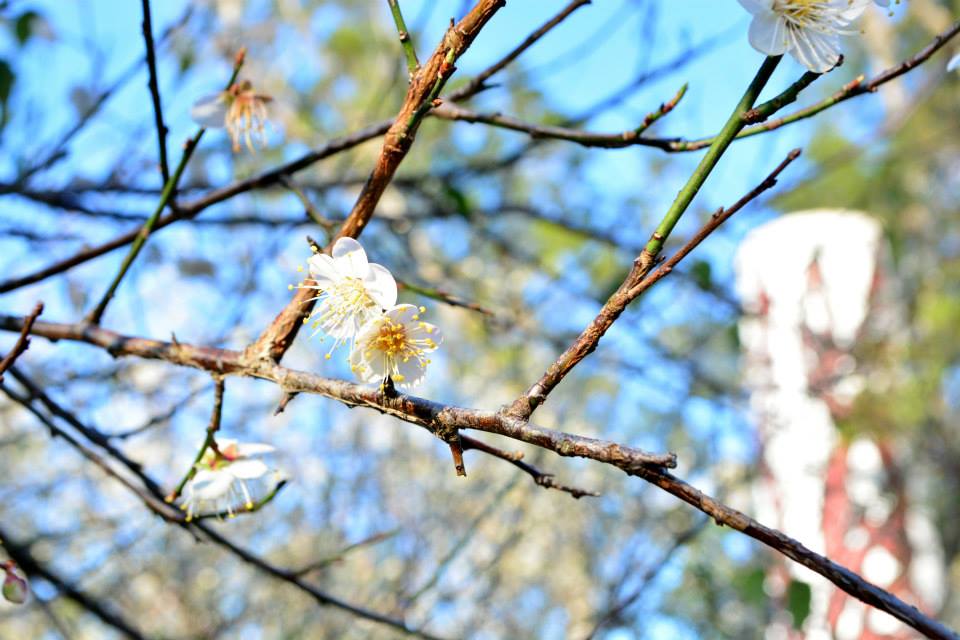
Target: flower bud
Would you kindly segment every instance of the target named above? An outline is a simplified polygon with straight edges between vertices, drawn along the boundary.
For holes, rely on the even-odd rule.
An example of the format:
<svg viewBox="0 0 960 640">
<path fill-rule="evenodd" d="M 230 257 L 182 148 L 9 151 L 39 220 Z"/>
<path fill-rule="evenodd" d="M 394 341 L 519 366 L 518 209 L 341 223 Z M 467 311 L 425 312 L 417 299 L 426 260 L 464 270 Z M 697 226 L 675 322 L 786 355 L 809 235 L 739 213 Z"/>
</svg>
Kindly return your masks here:
<svg viewBox="0 0 960 640">
<path fill-rule="evenodd" d="M 6 574 L 2 587 L 2 592 L 4 599 L 15 604 L 22 604 L 26 601 L 29 591 L 29 587 L 26 579 L 16 574 L 14 569 L 4 567 Z"/>
</svg>

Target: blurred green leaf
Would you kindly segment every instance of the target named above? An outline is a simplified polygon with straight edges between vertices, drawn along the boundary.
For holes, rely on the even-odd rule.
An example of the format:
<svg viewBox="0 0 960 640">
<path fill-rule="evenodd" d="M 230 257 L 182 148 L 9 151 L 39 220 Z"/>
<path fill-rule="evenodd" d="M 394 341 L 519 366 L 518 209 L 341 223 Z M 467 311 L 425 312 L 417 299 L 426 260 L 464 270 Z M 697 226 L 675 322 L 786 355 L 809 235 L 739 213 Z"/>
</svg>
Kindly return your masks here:
<svg viewBox="0 0 960 640">
<path fill-rule="evenodd" d="M 35 11 L 29 10 L 19 16 L 14 23 L 14 32 L 19 43 L 22 47 L 33 34 L 33 23 L 39 16 Z"/>
<path fill-rule="evenodd" d="M 799 630 L 810 613 L 811 599 L 811 588 L 807 583 L 794 580 L 790 582 L 787 591 L 787 606 L 792 616 L 794 628 Z"/>
</svg>

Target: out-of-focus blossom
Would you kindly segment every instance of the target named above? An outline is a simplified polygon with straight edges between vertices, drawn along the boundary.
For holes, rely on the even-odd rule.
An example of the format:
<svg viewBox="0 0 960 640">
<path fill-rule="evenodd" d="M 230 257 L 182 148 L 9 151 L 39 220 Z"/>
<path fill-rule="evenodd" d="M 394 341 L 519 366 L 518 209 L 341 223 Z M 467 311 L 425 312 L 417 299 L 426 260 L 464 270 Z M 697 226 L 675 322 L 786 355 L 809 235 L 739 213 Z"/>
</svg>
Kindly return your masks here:
<svg viewBox="0 0 960 640">
<path fill-rule="evenodd" d="M 315 332 L 321 330 L 335 340 L 331 351 L 341 344 L 354 339 L 361 326 L 395 304 L 397 297 L 397 286 L 393 277 L 386 268 L 378 264 L 368 262 L 367 256 L 360 243 L 353 239 L 344 237 L 337 240 L 332 249 L 332 257 L 321 253 L 312 256 L 308 262 L 311 281 L 300 283 L 299 288 L 315 289 L 319 292 L 316 298 L 320 301 L 310 317 L 304 322 L 311 322 Z"/>
<path fill-rule="evenodd" d="M 2 594 L 5 600 L 15 604 L 23 604 L 27 599 L 29 592 L 29 585 L 27 580 L 18 567 L 11 561 L 0 564 L 0 568 L 5 572 L 5 576 L 2 587 Z"/>
<path fill-rule="evenodd" d="M 191 109 L 191 117 L 199 125 L 206 128 L 226 128 L 231 138 L 234 153 L 240 151 L 240 141 L 243 140 L 249 150 L 255 152 L 253 141 L 254 135 L 262 146 L 266 146 L 266 138 L 264 128 L 268 121 L 268 114 L 266 106 L 273 99 L 269 96 L 257 93 L 250 82 L 246 80 L 231 86 L 228 90 L 203 97 L 196 101 Z"/>
<path fill-rule="evenodd" d="M 956 54 L 948 62 L 946 69 L 949 72 L 960 69 L 960 53 Z"/>
<path fill-rule="evenodd" d="M 866 9 L 871 0 L 739 0 L 740 4 L 754 16 L 749 31 L 749 41 L 754 48 L 767 55 L 774 56 L 788 53 L 809 70 L 818 73 L 824 73 L 834 67 L 840 59 L 839 36 L 856 33 L 850 26 Z"/>
<path fill-rule="evenodd" d="M 254 458 L 274 451 L 273 446 L 257 443 L 241 443 L 228 439 L 221 439 L 216 447 L 208 448 L 200 462 L 196 466 L 197 472 L 184 488 L 184 499 L 180 508 L 187 512 L 187 519 L 191 520 L 198 515 L 225 512 L 232 516 L 239 505 L 249 510 L 254 508 L 251 491 L 246 482 L 257 480 L 271 473 L 271 469 L 262 461 Z"/>
<path fill-rule="evenodd" d="M 426 310 L 409 304 L 399 304 L 382 315 L 371 320 L 364 325 L 357 336 L 350 358 L 351 368 L 358 377 L 367 382 L 383 381 L 388 375 L 398 386 L 410 387 L 420 382 L 430 361 L 426 355 L 437 349 L 442 340 L 439 329 L 433 325 L 420 320 L 420 314 Z"/>
</svg>

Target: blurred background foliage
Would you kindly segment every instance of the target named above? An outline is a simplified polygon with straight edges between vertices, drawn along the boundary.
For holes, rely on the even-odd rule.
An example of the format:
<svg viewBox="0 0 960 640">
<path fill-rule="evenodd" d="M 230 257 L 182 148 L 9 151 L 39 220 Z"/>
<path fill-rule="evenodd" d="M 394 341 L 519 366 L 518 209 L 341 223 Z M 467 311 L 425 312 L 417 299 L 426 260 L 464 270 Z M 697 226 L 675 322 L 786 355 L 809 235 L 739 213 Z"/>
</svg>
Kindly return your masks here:
<svg viewBox="0 0 960 640">
<path fill-rule="evenodd" d="M 222 433 L 277 446 L 277 464 L 293 481 L 264 511 L 211 525 L 229 539 L 345 599 L 447 637 L 761 638 L 765 621 L 788 614 L 801 623 L 810 595 L 791 591 L 784 612 L 766 596 L 763 575 L 772 554 L 620 472 L 502 442 L 559 479 L 603 494 L 579 500 L 537 487 L 509 465 L 467 452 L 468 479 L 455 478 L 446 446 L 414 426 L 303 395 L 274 417 L 280 390 L 258 381 L 229 379 Z M 723 229 L 676 274 L 640 300 L 536 415 L 543 425 L 680 454 L 680 476 L 748 511 L 757 445 L 741 383 L 730 260 L 739 238 L 751 227 L 782 212 L 826 206 L 865 210 L 885 223 L 907 335 L 862 354 L 880 372 L 843 425 L 844 433 L 895 433 L 902 459 L 920 478 L 942 534 L 952 584 L 941 620 L 960 627 L 960 509 L 960 367 L 960 236 L 956 194 L 960 191 L 959 76 L 946 76 L 942 54 L 904 80 L 805 124 L 737 144 L 688 216 L 701 219 L 760 180 L 789 146 L 805 146 L 805 160 L 768 198 Z M 510 402 L 580 330 L 619 281 L 696 156 L 666 156 L 652 149 L 593 150 L 485 127 L 428 119 L 362 239 L 372 258 L 418 288 L 440 289 L 494 311 L 493 318 L 404 291 L 400 298 L 427 306 L 448 340 L 418 395 L 489 409 Z M 160 184 L 137 5 L 0 1 L 0 274 L 24 274 L 137 226 L 156 203 Z M 64 579 L 133 622 L 149 638 L 391 638 L 393 632 L 331 608 L 150 514 L 142 504 L 19 406 L 0 402 L 0 529 Z M 242 76 L 273 97 L 268 147 L 234 156 L 222 131 L 209 133 L 188 167 L 180 197 L 185 200 L 288 161 L 330 139 L 395 115 L 404 94 L 407 73 L 385 3 L 363 0 L 153 2 L 171 161 L 193 129 L 186 116 L 193 100 L 222 86 L 237 48 L 249 49 Z M 616 131 L 630 128 L 689 79 L 692 95 L 654 131 L 695 137 L 715 131 L 760 59 L 745 47 L 747 16 L 733 0 L 698 2 L 676 14 L 672 0 L 622 0 L 583 8 L 470 104 L 535 122 Z M 104 321 L 124 333 L 236 348 L 248 343 L 287 301 L 296 266 L 310 256 L 305 236 L 325 237 L 291 189 L 275 188 L 243 194 L 153 236 Z M 134 459 L 164 487 L 172 487 L 191 461 L 209 417 L 213 383 L 202 373 L 156 362 L 115 360 L 96 348 L 35 340 L 20 365 L 48 394 Z M 875 72 L 915 52 L 960 14 L 957 1 L 912 0 L 866 21 L 864 38 L 850 39 L 846 64 L 803 96 L 826 95 L 857 74 Z M 115 632 L 69 601 L 51 581 L 34 579 L 34 604 L 18 608 L 0 603 L 0 638 L 104 638 Z M 2 311 L 21 314 L 43 298 L 48 320 L 72 321 L 88 310 L 123 257 L 112 254 L 2 298 Z M 344 218 L 380 148 L 374 140 L 296 173 L 295 186 L 324 217 Z M 503 54 L 565 3 L 510 3 L 477 40 L 448 89 L 455 88 Z M 461 16 L 470 2 L 402 2 L 421 60 L 433 49 L 451 15 Z M 286 365 L 348 378 L 344 363 L 322 359 L 327 349 L 302 335 L 284 360 Z M 693 218 L 677 229 L 680 238 L 697 225 Z M 4 388 L 23 393 L 8 375 Z"/>
</svg>

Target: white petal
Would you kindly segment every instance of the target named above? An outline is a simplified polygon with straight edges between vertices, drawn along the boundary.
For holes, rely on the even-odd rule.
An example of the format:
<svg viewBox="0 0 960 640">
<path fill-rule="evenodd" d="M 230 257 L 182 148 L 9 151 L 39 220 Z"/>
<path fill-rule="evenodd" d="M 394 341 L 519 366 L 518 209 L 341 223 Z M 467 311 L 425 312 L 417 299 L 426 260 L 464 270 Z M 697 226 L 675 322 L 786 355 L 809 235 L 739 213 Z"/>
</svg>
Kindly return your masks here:
<svg viewBox="0 0 960 640">
<path fill-rule="evenodd" d="M 218 93 L 202 97 L 193 104 L 190 113 L 191 118 L 199 125 L 206 128 L 224 128 L 228 109 L 227 103 L 222 93 Z"/>
<path fill-rule="evenodd" d="M 738 0 L 742 7 L 753 15 L 756 15 L 770 11 L 771 4 L 770 0 Z"/>
<path fill-rule="evenodd" d="M 372 298 L 379 304 L 382 309 L 388 309 L 392 307 L 396 304 L 397 294 L 397 287 L 396 282 L 391 273 L 386 268 L 379 264 L 373 263 L 369 265 L 370 272 L 364 283 L 365 287 Z"/>
<path fill-rule="evenodd" d="M 237 445 L 237 454 L 239 457 L 246 458 L 271 453 L 275 451 L 274 447 L 270 445 L 261 443 L 244 443 Z"/>
<path fill-rule="evenodd" d="M 240 460 L 230 464 L 225 470 L 234 477 L 246 480 L 251 479 L 259 478 L 269 473 L 269 469 L 266 464 L 259 460 Z"/>
<path fill-rule="evenodd" d="M 960 69 L 960 54 L 957 54 L 949 61 L 946 67 L 947 73 L 955 70 Z"/>
<path fill-rule="evenodd" d="M 196 501 L 215 501 L 228 494 L 234 479 L 230 474 L 223 471 L 217 471 L 203 470 L 198 472 L 188 485 L 185 491 Z"/>
<path fill-rule="evenodd" d="M 790 53 L 795 59 L 810 70 L 816 73 L 824 73 L 834 67 L 839 60 L 839 44 L 835 36 L 821 33 L 810 30 L 802 30 L 798 31 L 791 31 L 793 41 Z"/>
<path fill-rule="evenodd" d="M 352 276 L 361 279 L 365 279 L 369 271 L 369 266 L 366 254 L 359 242 L 352 238 L 346 237 L 337 240 L 333 247 L 332 251 L 333 259 L 340 274 L 346 276 Z"/>
<path fill-rule="evenodd" d="M 332 258 L 325 254 L 314 254 L 308 261 L 308 267 L 311 278 L 316 281 L 317 286 L 322 289 L 326 290 L 332 287 L 334 283 L 341 279 L 334 262 Z"/>
<path fill-rule="evenodd" d="M 857 19 L 869 6 L 871 0 L 835 0 L 835 3 L 845 5 L 844 9 L 839 13 L 842 19 L 849 23 Z M 884 6 L 889 6 L 888 0 L 877 0 L 877 4 Z"/>
<path fill-rule="evenodd" d="M 405 303 L 391 307 L 384 314 L 392 321 L 406 324 L 412 320 L 412 316 L 417 315 L 419 309 L 414 305 Z"/>
<path fill-rule="evenodd" d="M 432 324 L 420 321 L 413 321 L 406 324 L 405 329 L 408 339 L 416 342 L 421 349 L 428 352 L 436 349 L 443 342 L 443 335 L 439 328 Z M 428 340 L 432 342 L 433 346 L 422 344 Z"/>
<path fill-rule="evenodd" d="M 398 361 L 397 366 L 398 371 L 403 377 L 402 381 L 394 380 L 397 386 L 408 388 L 416 385 L 423 380 L 426 367 L 426 362 L 416 358 L 409 358 L 407 361 Z"/>
<path fill-rule="evenodd" d="M 320 325 L 325 334 L 337 340 L 349 340 L 354 338 L 357 334 L 363 318 L 359 318 L 356 314 L 347 315 L 334 313 L 329 313 L 334 303 L 328 298 L 324 298 L 315 309 L 314 314 L 320 318 Z M 324 316 L 328 316 L 323 320 Z"/>
<path fill-rule="evenodd" d="M 759 52 L 772 56 L 781 55 L 786 52 L 788 45 L 788 39 L 786 21 L 773 13 L 757 14 L 751 23 L 748 36 L 751 46 Z"/>
</svg>

